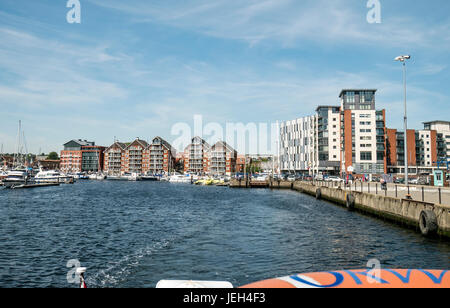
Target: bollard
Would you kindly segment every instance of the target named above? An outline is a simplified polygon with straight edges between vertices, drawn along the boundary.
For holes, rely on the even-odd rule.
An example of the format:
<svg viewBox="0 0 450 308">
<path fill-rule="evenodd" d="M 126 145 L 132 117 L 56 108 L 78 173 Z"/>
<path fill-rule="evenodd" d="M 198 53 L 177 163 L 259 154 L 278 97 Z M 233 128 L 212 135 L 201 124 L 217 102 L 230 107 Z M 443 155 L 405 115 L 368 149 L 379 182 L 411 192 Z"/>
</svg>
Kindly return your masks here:
<svg viewBox="0 0 450 308">
<path fill-rule="evenodd" d="M 442 203 L 441 188 L 438 189 L 439 193 L 439 204 L 443 204 Z"/>
<path fill-rule="evenodd" d="M 422 202 L 426 201 L 425 200 L 424 191 L 424 187 L 422 187 Z"/>
</svg>

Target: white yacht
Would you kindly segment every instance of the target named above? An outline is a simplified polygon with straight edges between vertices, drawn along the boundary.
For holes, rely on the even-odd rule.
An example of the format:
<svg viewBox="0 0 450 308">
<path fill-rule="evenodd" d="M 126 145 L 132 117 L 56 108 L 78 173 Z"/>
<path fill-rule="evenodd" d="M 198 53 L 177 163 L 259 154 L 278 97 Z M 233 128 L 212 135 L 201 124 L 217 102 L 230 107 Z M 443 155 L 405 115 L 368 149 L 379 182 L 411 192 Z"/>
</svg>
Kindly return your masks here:
<svg viewBox="0 0 450 308">
<path fill-rule="evenodd" d="M 77 172 L 79 173 L 71 174 L 67 174 L 77 180 L 85 180 L 90 178 L 86 175 L 86 174 L 82 172 Z"/>
<path fill-rule="evenodd" d="M 169 182 L 172 183 L 190 183 L 194 180 L 195 182 L 195 178 L 192 177 L 192 180 L 190 175 L 187 175 L 175 174 L 169 177 Z"/>
<path fill-rule="evenodd" d="M 120 175 L 107 175 L 107 179 L 110 180 L 114 180 L 116 181 L 123 180 Z"/>
<path fill-rule="evenodd" d="M 89 179 L 92 180 L 105 180 L 106 178 L 107 177 L 103 174 L 97 173 L 99 174 L 94 173 L 94 174 L 89 175 Z"/>
<path fill-rule="evenodd" d="M 7 177 L 2 180 L 3 185 L 7 188 L 10 188 L 16 186 L 23 185 L 31 181 L 31 179 L 29 176 L 28 172 L 24 169 L 15 169 L 17 170 L 12 170 L 7 172 Z"/>
<path fill-rule="evenodd" d="M 141 176 L 139 174 L 135 173 L 125 173 L 122 175 L 122 179 L 130 181 L 139 181 L 141 180 Z"/>
<path fill-rule="evenodd" d="M 42 171 L 41 169 L 41 171 L 37 173 L 34 179 L 37 184 L 46 183 L 64 183 L 73 180 L 73 177 L 65 175 L 65 174 L 59 172 L 59 171 L 54 170 Z"/>
</svg>

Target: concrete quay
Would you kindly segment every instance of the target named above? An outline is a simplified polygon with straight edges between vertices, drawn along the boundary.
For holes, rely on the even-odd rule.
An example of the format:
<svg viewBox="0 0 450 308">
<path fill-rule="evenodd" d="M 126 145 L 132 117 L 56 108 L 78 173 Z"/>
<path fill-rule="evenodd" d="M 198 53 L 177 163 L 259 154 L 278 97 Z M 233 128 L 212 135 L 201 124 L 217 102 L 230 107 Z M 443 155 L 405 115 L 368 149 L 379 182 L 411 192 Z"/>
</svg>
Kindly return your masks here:
<svg viewBox="0 0 450 308">
<path fill-rule="evenodd" d="M 406 199 L 403 194 L 398 193 L 396 198 L 393 191 L 389 192 L 389 187 L 387 192 L 375 187 L 366 191 L 363 186 L 362 190 L 358 191 L 349 187 L 342 187 L 337 184 L 319 182 L 315 183 L 307 182 L 267 181 L 265 187 L 273 189 L 290 189 L 311 195 L 317 198 L 335 203 L 346 207 L 350 210 L 354 210 L 396 223 L 419 231 L 426 236 L 438 235 L 444 238 L 450 239 L 450 206 L 441 204 L 437 202 L 422 202 L 418 193 L 415 200 L 412 193 L 413 200 Z M 233 188 L 253 188 L 251 182 L 240 181 L 233 180 L 229 186 Z M 398 191 L 407 189 L 402 189 L 397 188 Z M 423 191 L 420 187 L 419 192 Z"/>
</svg>

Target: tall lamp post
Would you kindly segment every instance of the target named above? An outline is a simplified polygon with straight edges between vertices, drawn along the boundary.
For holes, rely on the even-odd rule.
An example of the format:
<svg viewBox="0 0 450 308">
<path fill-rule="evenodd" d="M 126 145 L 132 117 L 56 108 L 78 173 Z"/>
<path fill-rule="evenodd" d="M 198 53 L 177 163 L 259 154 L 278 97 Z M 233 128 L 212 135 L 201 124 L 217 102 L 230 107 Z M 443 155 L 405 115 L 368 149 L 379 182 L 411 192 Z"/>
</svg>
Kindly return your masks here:
<svg viewBox="0 0 450 308">
<path fill-rule="evenodd" d="M 410 55 L 404 55 L 402 56 L 396 57 L 395 60 L 401 62 L 403 66 L 403 72 L 404 94 L 404 146 L 405 168 L 405 184 L 409 186 L 408 175 L 408 156 L 407 135 L 407 101 L 406 80 L 406 61 L 412 58 L 411 57 Z"/>
</svg>

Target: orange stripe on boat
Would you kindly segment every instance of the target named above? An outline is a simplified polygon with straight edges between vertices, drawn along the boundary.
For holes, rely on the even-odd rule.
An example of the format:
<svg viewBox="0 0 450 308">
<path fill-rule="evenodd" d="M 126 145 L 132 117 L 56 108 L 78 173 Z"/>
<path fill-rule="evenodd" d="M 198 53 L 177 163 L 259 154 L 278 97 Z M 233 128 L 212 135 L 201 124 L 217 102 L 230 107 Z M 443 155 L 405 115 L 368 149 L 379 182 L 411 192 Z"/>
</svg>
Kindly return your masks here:
<svg viewBox="0 0 450 308">
<path fill-rule="evenodd" d="M 243 288 L 450 288 L 450 272 L 446 270 L 431 270 L 409 269 L 383 269 L 376 271 L 366 270 L 357 270 L 315 273 L 296 275 L 253 283 L 242 287 Z"/>
</svg>

